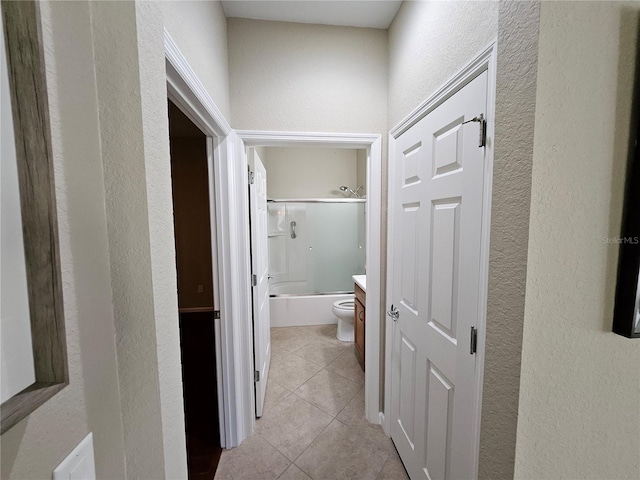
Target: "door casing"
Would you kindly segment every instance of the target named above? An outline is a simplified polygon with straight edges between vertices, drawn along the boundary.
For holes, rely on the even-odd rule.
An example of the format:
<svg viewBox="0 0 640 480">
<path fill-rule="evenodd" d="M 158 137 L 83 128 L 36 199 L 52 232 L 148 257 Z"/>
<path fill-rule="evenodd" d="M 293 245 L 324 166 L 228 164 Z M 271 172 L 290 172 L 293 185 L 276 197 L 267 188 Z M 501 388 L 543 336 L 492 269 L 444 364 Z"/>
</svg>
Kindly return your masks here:
<svg viewBox="0 0 640 480">
<path fill-rule="evenodd" d="M 255 131 L 237 131 L 240 168 L 247 169 L 246 147 L 311 147 L 365 149 L 367 153 L 367 222 L 366 226 L 367 242 L 366 248 L 367 268 L 367 290 L 373 294 L 367 295 L 366 304 L 368 324 L 365 334 L 365 360 L 367 367 L 365 374 L 365 410 L 367 419 L 372 423 L 381 424 L 383 416 L 379 405 L 380 381 L 380 350 L 381 312 L 378 291 L 381 296 L 381 272 L 380 219 L 382 202 L 381 197 L 381 167 L 382 155 L 381 134 L 357 134 Z M 235 206 L 229 214 L 243 216 L 248 227 L 248 204 Z M 243 197 L 248 200 L 248 193 Z"/>
<path fill-rule="evenodd" d="M 220 318 L 215 320 L 217 376 L 221 444 L 224 449 L 236 446 L 251 432 L 252 424 L 247 425 L 247 411 L 252 409 L 250 388 L 243 388 L 248 382 L 248 370 L 243 363 L 244 357 L 236 346 L 246 334 L 244 326 L 233 321 L 235 315 L 241 316 L 242 303 L 237 293 L 240 289 L 240 280 L 242 269 L 242 259 L 232 256 L 229 247 L 238 241 L 238 227 L 226 213 L 229 204 L 234 204 L 237 193 L 233 164 L 235 133 L 203 85 L 169 33 L 165 29 L 164 39 L 167 80 L 167 95 L 195 125 L 207 135 L 208 181 L 209 185 L 212 262 L 214 287 L 214 309 L 220 311 Z"/>
</svg>

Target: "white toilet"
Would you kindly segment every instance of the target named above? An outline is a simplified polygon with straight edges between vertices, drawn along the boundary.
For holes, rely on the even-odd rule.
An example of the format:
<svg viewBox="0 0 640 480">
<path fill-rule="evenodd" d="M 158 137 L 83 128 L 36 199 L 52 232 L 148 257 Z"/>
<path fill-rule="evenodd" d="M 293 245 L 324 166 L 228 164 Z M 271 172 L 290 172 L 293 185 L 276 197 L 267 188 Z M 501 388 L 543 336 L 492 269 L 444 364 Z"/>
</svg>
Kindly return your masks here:
<svg viewBox="0 0 640 480">
<path fill-rule="evenodd" d="M 338 319 L 337 333 L 336 338 L 344 342 L 354 342 L 354 305 L 355 305 L 353 297 L 340 300 L 333 303 L 332 310 L 334 314 Z"/>
</svg>

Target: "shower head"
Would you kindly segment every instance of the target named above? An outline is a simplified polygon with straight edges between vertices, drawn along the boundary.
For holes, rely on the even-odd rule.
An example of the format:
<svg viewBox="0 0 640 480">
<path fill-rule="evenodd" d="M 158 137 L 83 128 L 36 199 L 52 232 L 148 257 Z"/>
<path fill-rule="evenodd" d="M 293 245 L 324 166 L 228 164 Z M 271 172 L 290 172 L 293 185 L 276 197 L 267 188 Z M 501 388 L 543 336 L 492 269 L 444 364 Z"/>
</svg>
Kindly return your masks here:
<svg viewBox="0 0 640 480">
<path fill-rule="evenodd" d="M 339 190 L 343 192 L 348 192 L 353 195 L 357 198 L 360 198 L 360 196 L 357 192 L 361 187 L 360 187 L 355 191 L 346 186 L 341 186 L 340 185 Z"/>
</svg>

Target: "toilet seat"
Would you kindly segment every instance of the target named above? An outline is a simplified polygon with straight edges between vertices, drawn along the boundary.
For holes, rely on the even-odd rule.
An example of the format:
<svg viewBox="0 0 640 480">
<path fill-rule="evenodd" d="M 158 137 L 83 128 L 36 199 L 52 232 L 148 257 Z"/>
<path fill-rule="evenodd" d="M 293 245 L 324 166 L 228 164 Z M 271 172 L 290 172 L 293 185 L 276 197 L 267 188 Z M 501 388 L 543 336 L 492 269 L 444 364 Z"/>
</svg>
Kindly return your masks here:
<svg viewBox="0 0 640 480">
<path fill-rule="evenodd" d="M 355 302 L 352 298 L 348 300 L 343 300 L 334 302 L 333 306 L 337 309 L 344 310 L 354 310 L 355 308 Z"/>
</svg>

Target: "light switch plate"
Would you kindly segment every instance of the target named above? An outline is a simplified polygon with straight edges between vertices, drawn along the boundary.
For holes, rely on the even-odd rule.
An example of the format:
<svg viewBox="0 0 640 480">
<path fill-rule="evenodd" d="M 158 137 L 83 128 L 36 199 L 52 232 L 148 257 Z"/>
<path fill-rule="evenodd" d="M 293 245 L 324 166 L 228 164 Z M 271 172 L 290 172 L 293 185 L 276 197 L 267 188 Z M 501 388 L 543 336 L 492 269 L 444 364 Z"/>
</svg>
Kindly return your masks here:
<svg viewBox="0 0 640 480">
<path fill-rule="evenodd" d="M 73 450 L 53 471 L 53 480 L 96 480 L 94 454 L 92 437 L 92 433 L 89 433 Z"/>
</svg>

